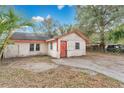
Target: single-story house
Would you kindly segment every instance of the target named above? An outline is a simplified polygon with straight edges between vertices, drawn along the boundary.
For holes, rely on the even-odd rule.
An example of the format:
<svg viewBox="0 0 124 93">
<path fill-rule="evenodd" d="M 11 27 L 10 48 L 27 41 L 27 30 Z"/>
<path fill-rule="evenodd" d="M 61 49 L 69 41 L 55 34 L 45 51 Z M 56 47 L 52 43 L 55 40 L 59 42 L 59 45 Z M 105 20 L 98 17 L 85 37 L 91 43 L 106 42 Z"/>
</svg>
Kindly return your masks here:
<svg viewBox="0 0 124 93">
<path fill-rule="evenodd" d="M 79 56 L 86 55 L 86 45 L 88 42 L 88 40 L 86 36 L 81 32 L 77 30 L 73 30 L 61 36 L 54 37 L 52 38 L 48 36 L 45 36 L 40 34 L 24 33 L 16 32 L 12 35 L 10 39 L 13 43 L 9 43 L 7 47 L 5 48 L 4 53 L 4 57 L 6 58 L 19 57 L 23 57 L 37 55 L 47 55 L 56 58 L 61 58 L 68 57 Z"/>
</svg>

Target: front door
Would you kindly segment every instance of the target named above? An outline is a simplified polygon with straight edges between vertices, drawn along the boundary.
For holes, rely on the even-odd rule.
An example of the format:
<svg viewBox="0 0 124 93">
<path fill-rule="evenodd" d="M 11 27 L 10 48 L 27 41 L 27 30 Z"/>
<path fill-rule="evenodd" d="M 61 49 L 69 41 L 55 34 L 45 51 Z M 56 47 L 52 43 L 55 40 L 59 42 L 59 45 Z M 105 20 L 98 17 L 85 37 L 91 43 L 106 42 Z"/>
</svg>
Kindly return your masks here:
<svg viewBox="0 0 124 93">
<path fill-rule="evenodd" d="M 61 41 L 60 46 L 60 57 L 63 58 L 67 57 L 67 42 L 65 41 Z"/>
</svg>

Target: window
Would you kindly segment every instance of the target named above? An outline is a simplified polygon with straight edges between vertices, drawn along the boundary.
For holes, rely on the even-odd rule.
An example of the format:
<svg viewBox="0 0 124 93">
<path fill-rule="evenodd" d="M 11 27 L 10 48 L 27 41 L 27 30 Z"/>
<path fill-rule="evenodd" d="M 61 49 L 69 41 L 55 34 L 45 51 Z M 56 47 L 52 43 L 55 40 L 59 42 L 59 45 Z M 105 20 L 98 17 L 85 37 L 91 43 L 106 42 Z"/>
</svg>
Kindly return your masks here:
<svg viewBox="0 0 124 93">
<path fill-rule="evenodd" d="M 53 49 L 52 42 L 50 42 L 50 49 L 52 50 Z"/>
<path fill-rule="evenodd" d="M 80 43 L 75 43 L 75 49 L 80 49 Z"/>
<path fill-rule="evenodd" d="M 34 51 L 34 44 L 30 44 L 30 51 Z"/>
<path fill-rule="evenodd" d="M 40 44 L 36 44 L 36 51 L 40 51 Z"/>
</svg>

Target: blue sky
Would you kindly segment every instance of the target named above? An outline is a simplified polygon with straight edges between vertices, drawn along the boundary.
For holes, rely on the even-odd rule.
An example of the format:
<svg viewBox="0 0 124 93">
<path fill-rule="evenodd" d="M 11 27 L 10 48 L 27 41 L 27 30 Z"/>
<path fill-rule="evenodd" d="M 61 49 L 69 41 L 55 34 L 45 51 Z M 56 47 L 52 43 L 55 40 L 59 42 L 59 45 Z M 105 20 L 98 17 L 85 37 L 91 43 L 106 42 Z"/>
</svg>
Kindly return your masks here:
<svg viewBox="0 0 124 93">
<path fill-rule="evenodd" d="M 65 24 L 72 24 L 76 21 L 74 20 L 75 16 L 75 10 L 74 6 L 66 6 L 68 5 L 64 6 L 50 5 L 16 5 L 18 6 L 14 6 L 14 7 L 16 11 L 20 16 L 30 20 L 33 18 L 31 17 L 39 18 L 37 17 L 45 18 L 49 16 L 53 18 L 54 20 L 58 20 L 60 23 Z"/>
</svg>

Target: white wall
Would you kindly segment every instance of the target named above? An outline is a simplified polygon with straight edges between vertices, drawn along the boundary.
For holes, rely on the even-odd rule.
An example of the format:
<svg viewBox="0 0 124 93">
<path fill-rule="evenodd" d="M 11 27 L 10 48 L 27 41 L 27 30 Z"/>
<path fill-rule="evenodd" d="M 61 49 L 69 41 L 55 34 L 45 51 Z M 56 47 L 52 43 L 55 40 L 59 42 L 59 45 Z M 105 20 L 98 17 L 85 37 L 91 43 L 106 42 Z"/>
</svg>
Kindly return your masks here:
<svg viewBox="0 0 124 93">
<path fill-rule="evenodd" d="M 74 33 L 71 34 L 66 36 L 59 39 L 59 45 L 60 45 L 60 41 L 63 40 L 67 41 L 67 57 L 75 56 L 79 56 L 86 55 L 86 44 L 85 39 L 84 41 L 81 37 Z M 75 49 L 75 43 L 78 42 L 80 43 L 80 49 Z M 60 46 L 59 47 L 59 53 L 57 54 L 60 54 Z"/>
<path fill-rule="evenodd" d="M 50 43 L 49 41 L 48 44 L 48 54 L 49 56 L 57 58 L 58 56 L 57 45 L 57 41 L 51 41 Z M 52 42 L 52 43 L 53 49 L 50 49 L 50 44 Z"/>
<path fill-rule="evenodd" d="M 35 55 L 48 55 L 56 58 L 60 58 L 60 41 L 63 40 L 67 41 L 67 57 L 75 56 L 79 56 L 86 55 L 86 44 L 85 40 L 84 40 L 76 34 L 74 33 L 71 34 L 66 36 L 65 36 L 59 39 L 58 40 L 58 52 L 57 49 L 57 41 L 52 41 L 53 47 L 52 51 L 50 48 L 50 42 L 46 43 L 40 43 L 40 51 L 30 51 L 30 43 L 16 43 L 13 45 L 11 44 L 7 46 L 4 52 L 4 54 L 5 58 L 16 57 L 21 57 Z M 80 49 L 75 49 L 75 43 L 78 42 L 80 43 Z"/>
<path fill-rule="evenodd" d="M 47 47 L 47 43 L 40 43 L 40 51 L 35 51 L 37 50 L 31 51 L 30 50 L 30 43 L 14 43 L 16 44 L 11 45 L 13 44 L 9 44 L 6 48 L 4 52 L 4 54 L 5 58 L 16 57 L 32 56 L 33 55 L 47 55 L 47 50 L 48 52 Z M 36 47 L 36 43 L 34 43 L 35 46 L 33 47 Z"/>
<path fill-rule="evenodd" d="M 10 44 L 5 48 L 4 55 L 5 58 L 17 57 L 18 55 L 18 45 L 17 44 L 13 45 L 14 44 Z"/>
</svg>

